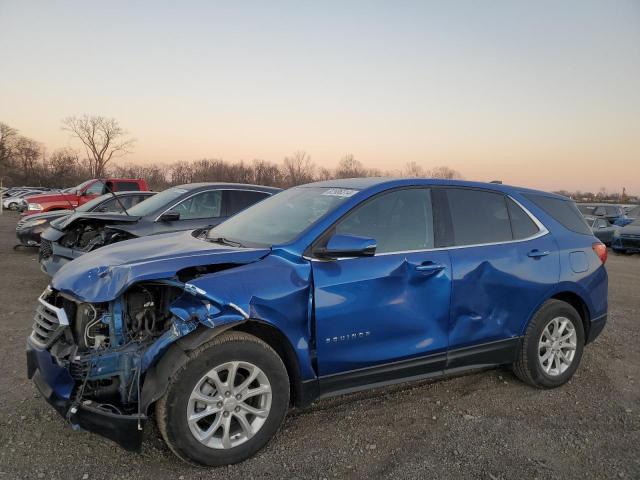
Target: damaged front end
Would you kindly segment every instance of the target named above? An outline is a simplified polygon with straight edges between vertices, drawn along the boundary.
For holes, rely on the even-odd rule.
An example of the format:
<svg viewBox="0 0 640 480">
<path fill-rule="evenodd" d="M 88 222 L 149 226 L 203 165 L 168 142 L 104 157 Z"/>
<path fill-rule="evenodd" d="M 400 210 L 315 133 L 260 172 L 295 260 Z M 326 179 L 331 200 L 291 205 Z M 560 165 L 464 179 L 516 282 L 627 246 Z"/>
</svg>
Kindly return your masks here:
<svg viewBox="0 0 640 480">
<path fill-rule="evenodd" d="M 135 237 L 129 233 L 119 229 L 109 227 L 109 225 L 105 225 L 102 221 L 89 221 L 78 222 L 71 227 L 58 241 L 61 246 L 65 248 L 72 249 L 79 252 L 86 253 L 106 245 L 133 238 Z"/>
<path fill-rule="evenodd" d="M 176 280 L 156 280 L 133 284 L 114 300 L 98 303 L 83 302 L 72 296 L 48 287 L 39 299 L 32 332 L 27 342 L 28 375 L 34 382 L 43 396 L 74 428 L 88 430 L 113 440 L 126 449 L 137 451 L 141 448 L 143 426 L 147 419 L 146 410 L 153 399 L 145 399 L 143 389 L 147 372 L 176 340 L 194 331 L 200 326 L 212 328 L 220 324 L 231 324 L 246 320 L 246 313 L 239 307 L 219 301 L 193 285 Z"/>
</svg>

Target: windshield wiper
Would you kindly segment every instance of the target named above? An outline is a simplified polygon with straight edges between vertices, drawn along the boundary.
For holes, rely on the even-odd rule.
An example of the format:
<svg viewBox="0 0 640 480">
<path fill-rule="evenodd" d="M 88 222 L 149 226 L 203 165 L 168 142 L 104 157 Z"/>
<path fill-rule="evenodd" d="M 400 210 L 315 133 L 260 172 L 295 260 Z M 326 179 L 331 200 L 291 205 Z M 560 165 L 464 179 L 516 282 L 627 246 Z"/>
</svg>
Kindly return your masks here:
<svg viewBox="0 0 640 480">
<path fill-rule="evenodd" d="M 217 238 L 213 238 L 209 239 L 210 242 L 223 244 L 225 245 L 235 247 L 243 247 L 242 243 L 235 241 L 233 241 L 223 237 L 215 237 Z"/>
</svg>

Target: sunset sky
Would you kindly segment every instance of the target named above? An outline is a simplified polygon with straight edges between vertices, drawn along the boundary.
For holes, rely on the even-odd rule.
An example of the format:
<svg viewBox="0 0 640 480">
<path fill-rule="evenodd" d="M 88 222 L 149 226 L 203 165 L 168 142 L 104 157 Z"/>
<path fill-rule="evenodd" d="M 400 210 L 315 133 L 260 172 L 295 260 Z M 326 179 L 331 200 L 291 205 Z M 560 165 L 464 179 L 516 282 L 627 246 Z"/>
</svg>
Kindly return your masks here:
<svg viewBox="0 0 640 480">
<path fill-rule="evenodd" d="M 348 152 L 371 168 L 396 169 L 413 160 L 426 168 L 447 164 L 468 179 L 502 181 L 541 189 L 622 190 L 640 195 L 640 0 L 584 1 L 298 1 L 284 2 L 34 1 L 0 0 L 0 121 L 43 143 L 49 152 L 63 146 L 77 146 L 60 127 L 62 117 L 92 113 L 116 118 L 137 140 L 136 150 L 127 160 L 159 163 L 206 158 L 249 161 L 256 158 L 278 162 L 296 150 L 306 150 L 317 164 L 332 167 Z"/>
</svg>

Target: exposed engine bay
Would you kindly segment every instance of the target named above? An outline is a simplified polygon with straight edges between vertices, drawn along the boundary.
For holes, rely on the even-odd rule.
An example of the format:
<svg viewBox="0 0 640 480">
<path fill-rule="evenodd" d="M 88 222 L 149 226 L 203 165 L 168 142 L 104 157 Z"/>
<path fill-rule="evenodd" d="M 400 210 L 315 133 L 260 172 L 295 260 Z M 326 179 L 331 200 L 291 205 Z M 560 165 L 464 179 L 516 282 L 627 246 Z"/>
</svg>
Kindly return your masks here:
<svg viewBox="0 0 640 480">
<path fill-rule="evenodd" d="M 88 252 L 100 247 L 136 237 L 124 231 L 112 228 L 99 221 L 84 221 L 82 222 L 76 222 L 65 234 L 59 241 L 60 245 L 65 247 L 84 251 Z"/>
<path fill-rule="evenodd" d="M 50 346 L 50 351 L 60 366 L 67 368 L 76 382 L 73 394 L 78 401 L 90 401 L 115 413 L 131 413 L 135 411 L 138 398 L 143 352 L 173 325 L 169 305 L 184 292 L 176 286 L 150 282 L 135 284 L 116 301 L 97 304 L 77 302 L 57 292 L 51 293 L 45 302 L 64 308 L 69 321 L 69 327 L 61 329 L 59 337 Z M 33 332 L 38 332 L 38 314 Z"/>
</svg>

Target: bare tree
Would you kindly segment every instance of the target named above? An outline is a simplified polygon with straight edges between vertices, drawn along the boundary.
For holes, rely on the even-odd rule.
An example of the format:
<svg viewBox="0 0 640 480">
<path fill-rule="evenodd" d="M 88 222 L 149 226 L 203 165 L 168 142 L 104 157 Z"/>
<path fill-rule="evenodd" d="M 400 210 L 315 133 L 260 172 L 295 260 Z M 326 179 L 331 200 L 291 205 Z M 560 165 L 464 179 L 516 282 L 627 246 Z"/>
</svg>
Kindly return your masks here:
<svg viewBox="0 0 640 480">
<path fill-rule="evenodd" d="M 6 124 L 0 122 L 0 167 L 6 172 L 13 159 L 13 156 L 15 152 L 15 144 L 19 136 L 17 130 Z"/>
<path fill-rule="evenodd" d="M 37 168 L 42 155 L 42 145 L 31 139 L 24 137 L 19 137 L 15 143 L 15 160 L 21 171 L 23 178 L 27 178 L 34 177 Z"/>
<path fill-rule="evenodd" d="M 90 174 L 95 177 L 103 176 L 106 172 L 106 167 L 112 159 L 131 153 L 135 140 L 129 137 L 126 132 L 115 119 L 98 116 L 91 116 L 85 115 L 81 117 L 69 117 L 63 120 L 63 129 L 68 131 L 82 142 L 87 152 Z"/>
<path fill-rule="evenodd" d="M 426 175 L 424 168 L 415 162 L 411 161 L 413 162 L 408 162 L 405 166 L 402 171 L 402 175 L 408 177 L 425 177 Z"/>
<path fill-rule="evenodd" d="M 428 176 L 432 178 L 447 179 L 463 179 L 462 175 L 457 171 L 446 166 L 440 166 L 432 169 L 428 171 Z"/>
<path fill-rule="evenodd" d="M 348 178 L 361 177 L 366 176 L 367 170 L 363 166 L 361 162 L 356 159 L 352 154 L 347 154 L 340 160 L 337 169 L 335 173 L 335 178 Z"/>
<path fill-rule="evenodd" d="M 310 156 L 304 151 L 296 151 L 291 157 L 285 157 L 283 164 L 283 170 L 286 183 L 290 186 L 311 182 L 314 176 L 315 166 L 312 162 Z"/>
</svg>

